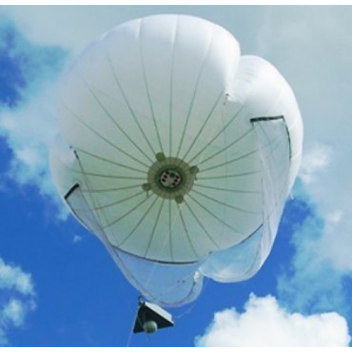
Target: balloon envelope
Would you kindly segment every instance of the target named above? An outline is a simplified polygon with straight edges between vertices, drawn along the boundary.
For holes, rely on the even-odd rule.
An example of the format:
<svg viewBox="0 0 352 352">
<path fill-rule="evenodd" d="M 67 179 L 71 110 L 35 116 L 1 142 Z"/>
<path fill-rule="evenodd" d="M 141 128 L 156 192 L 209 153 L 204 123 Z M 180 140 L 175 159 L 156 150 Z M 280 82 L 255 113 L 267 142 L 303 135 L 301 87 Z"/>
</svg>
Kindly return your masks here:
<svg viewBox="0 0 352 352">
<path fill-rule="evenodd" d="M 294 95 L 288 84 L 275 68 L 265 60 L 254 56 L 241 56 L 237 40 L 222 27 L 199 18 L 176 15 L 158 15 L 135 20 L 119 25 L 89 46 L 75 62 L 63 82 L 58 104 L 58 117 L 62 131 L 51 153 L 52 173 L 60 193 L 77 219 L 103 242 L 122 271 L 132 284 L 149 299 L 164 306 L 178 306 L 194 300 L 200 292 L 203 275 L 225 283 L 248 279 L 258 271 L 269 254 L 276 234 L 286 198 L 294 182 L 300 164 L 302 145 L 302 121 Z"/>
</svg>

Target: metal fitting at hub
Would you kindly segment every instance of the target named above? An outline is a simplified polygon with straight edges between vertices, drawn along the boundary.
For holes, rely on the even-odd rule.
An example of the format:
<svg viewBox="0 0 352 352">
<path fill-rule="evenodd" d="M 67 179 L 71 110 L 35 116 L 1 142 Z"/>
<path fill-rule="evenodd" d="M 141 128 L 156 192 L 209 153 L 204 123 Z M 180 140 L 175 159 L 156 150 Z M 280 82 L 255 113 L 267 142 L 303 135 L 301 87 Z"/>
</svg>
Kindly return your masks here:
<svg viewBox="0 0 352 352">
<path fill-rule="evenodd" d="M 149 169 L 147 179 L 147 183 L 143 184 L 142 188 L 146 191 L 152 191 L 157 195 L 165 199 L 173 199 L 178 203 L 182 203 L 186 194 L 191 190 L 199 170 L 197 166 L 189 166 L 187 163 L 180 159 L 175 157 L 167 157 L 162 153 L 158 153 L 156 156 L 156 160 Z"/>
</svg>

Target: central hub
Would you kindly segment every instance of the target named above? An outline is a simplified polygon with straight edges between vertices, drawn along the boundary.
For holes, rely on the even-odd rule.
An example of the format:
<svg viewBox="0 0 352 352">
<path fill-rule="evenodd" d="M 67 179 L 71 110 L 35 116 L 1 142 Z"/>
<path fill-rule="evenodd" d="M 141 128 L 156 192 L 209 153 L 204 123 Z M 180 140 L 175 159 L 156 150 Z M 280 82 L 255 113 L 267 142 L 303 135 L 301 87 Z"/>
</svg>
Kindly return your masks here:
<svg viewBox="0 0 352 352">
<path fill-rule="evenodd" d="M 182 178 L 181 174 L 177 170 L 170 168 L 168 168 L 160 174 L 159 181 L 161 185 L 167 189 L 173 189 L 177 187 L 182 184 Z"/>
<path fill-rule="evenodd" d="M 143 184 L 143 189 L 147 191 L 151 190 L 157 195 L 165 199 L 173 199 L 178 203 L 182 203 L 186 194 L 190 191 L 194 183 L 198 169 L 196 166 L 190 166 L 184 161 L 178 158 L 172 157 L 167 157 L 162 153 L 158 153 L 156 156 L 156 160 L 149 169 L 147 179 L 147 183 Z"/>
</svg>

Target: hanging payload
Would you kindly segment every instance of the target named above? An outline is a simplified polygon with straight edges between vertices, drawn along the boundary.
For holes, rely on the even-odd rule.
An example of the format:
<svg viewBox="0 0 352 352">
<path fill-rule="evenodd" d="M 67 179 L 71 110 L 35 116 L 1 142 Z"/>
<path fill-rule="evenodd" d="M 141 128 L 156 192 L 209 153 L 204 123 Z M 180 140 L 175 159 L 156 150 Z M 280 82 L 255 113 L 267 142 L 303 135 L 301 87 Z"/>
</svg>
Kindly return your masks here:
<svg viewBox="0 0 352 352">
<path fill-rule="evenodd" d="M 133 330 L 134 333 L 146 332 L 148 334 L 156 332 L 159 329 L 167 328 L 168 327 L 172 327 L 174 324 L 172 317 L 169 313 L 160 307 L 154 304 L 147 302 L 140 301 Z"/>
<path fill-rule="evenodd" d="M 302 146 L 302 120 L 293 92 L 285 80 L 271 64 L 257 56 L 241 56 L 237 40 L 222 27 L 199 18 L 180 15 L 156 15 L 123 23 L 105 34 L 86 49 L 70 69 L 62 85 L 58 103 L 58 117 L 62 133 L 57 140 L 51 154 L 52 173 L 59 192 L 76 218 L 102 241 L 125 276 L 147 300 L 165 307 L 182 305 L 194 300 L 200 294 L 203 276 L 222 282 L 234 282 L 248 279 L 258 271 L 271 251 L 286 199 L 292 187 L 300 165 Z"/>
</svg>

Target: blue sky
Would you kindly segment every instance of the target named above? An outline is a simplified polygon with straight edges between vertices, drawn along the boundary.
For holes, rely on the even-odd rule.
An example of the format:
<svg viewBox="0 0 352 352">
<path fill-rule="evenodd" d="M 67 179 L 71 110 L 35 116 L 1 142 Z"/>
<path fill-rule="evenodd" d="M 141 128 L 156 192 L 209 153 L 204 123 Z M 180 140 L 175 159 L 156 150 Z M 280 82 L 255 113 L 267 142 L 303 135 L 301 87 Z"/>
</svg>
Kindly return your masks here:
<svg viewBox="0 0 352 352">
<path fill-rule="evenodd" d="M 133 346 L 170 346 L 219 345 L 240 346 L 253 342 L 254 333 L 261 345 L 348 345 L 352 328 L 350 294 L 352 289 L 351 280 L 352 219 L 350 215 L 352 204 L 352 164 L 348 162 L 352 153 L 350 107 L 352 41 L 350 37 L 352 9 L 328 7 L 161 7 L 37 7 L 30 8 L 0 6 L 0 256 L 0 345 L 23 346 L 125 346 L 128 342 Z M 225 27 L 239 40 L 243 53 L 261 56 L 273 63 L 288 80 L 296 94 L 301 110 L 305 128 L 304 157 L 300 174 L 293 191 L 293 198 L 288 200 L 273 251 L 262 269 L 253 279 L 237 284 L 221 284 L 207 280 L 203 292 L 195 304 L 171 311 L 176 316 L 176 326 L 152 336 L 136 335 L 129 340 L 138 294 L 126 281 L 101 244 L 78 224 L 62 207 L 52 183 L 48 167 L 48 146 L 58 130 L 55 117 L 55 92 L 60 78 L 73 59 L 91 41 L 112 27 L 127 20 L 150 14 L 166 12 L 191 14 L 208 19 Z M 302 327 L 307 327 L 311 333 L 307 335 Z"/>
</svg>

